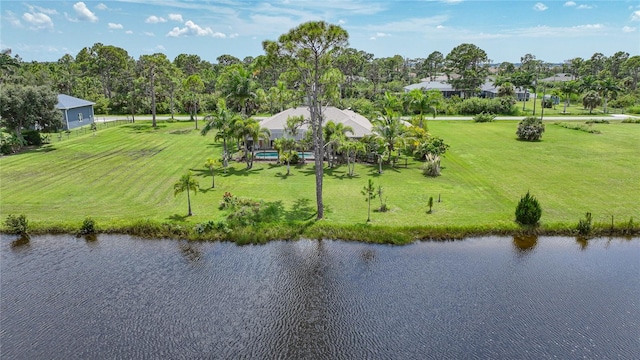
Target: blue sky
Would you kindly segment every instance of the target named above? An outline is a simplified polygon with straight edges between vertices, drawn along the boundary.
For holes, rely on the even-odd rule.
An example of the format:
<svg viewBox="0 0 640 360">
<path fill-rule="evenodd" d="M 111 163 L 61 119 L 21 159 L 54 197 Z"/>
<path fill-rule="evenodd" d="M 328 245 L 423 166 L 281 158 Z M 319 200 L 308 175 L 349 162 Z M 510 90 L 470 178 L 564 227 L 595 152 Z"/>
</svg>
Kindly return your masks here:
<svg viewBox="0 0 640 360">
<path fill-rule="evenodd" d="M 574 57 L 590 58 L 597 51 L 609 56 L 618 51 L 625 51 L 633 55 L 640 55 L 640 0 L 580 1 L 542 1 L 410 0 L 387 1 L 365 0 L 213 0 L 207 1 L 177 0 L 67 1 L 28 1 L 3 0 L 0 4 L 0 48 L 10 48 L 26 61 L 55 61 L 66 53 L 75 56 L 82 48 L 98 42 L 123 48 L 136 58 L 143 54 L 162 52 L 172 59 L 180 53 L 196 54 L 211 62 L 224 53 L 241 58 L 262 55 L 262 40 L 275 40 L 290 29 L 306 21 L 321 20 L 340 25 L 349 33 L 349 46 L 372 53 L 376 57 L 399 55 L 410 58 L 424 58 L 437 49 L 445 55 L 454 47 L 463 43 L 472 43 L 483 49 L 494 62 L 519 62 L 521 56 L 530 53 L 547 62 L 558 63 Z"/>
</svg>

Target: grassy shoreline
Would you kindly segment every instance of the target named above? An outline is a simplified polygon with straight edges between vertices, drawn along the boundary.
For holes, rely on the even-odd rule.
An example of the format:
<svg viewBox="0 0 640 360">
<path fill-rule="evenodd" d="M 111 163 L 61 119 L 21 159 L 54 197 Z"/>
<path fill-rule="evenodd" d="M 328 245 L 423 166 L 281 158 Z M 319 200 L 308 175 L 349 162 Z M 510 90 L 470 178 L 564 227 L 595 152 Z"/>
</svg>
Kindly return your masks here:
<svg viewBox="0 0 640 360">
<path fill-rule="evenodd" d="M 146 238 L 164 238 L 195 241 L 230 241 L 239 244 L 261 244 L 275 240 L 326 239 L 397 245 L 409 244 L 416 241 L 431 240 L 439 241 L 456 240 L 471 237 L 494 236 L 563 236 L 580 238 L 611 237 L 636 237 L 640 235 L 640 224 L 633 221 L 610 223 L 594 223 L 591 232 L 587 235 L 580 235 L 576 229 L 576 224 L 561 223 L 545 224 L 535 227 L 522 227 L 515 223 L 507 225 L 461 226 L 403 226 L 395 227 L 367 224 L 343 225 L 311 220 L 304 222 L 277 224 L 264 224 L 252 227 L 238 227 L 227 232 L 219 231 L 212 231 L 202 234 L 198 233 L 191 227 L 169 222 L 161 222 L 145 219 L 128 223 L 110 224 L 96 224 L 96 234 L 123 234 Z M 80 234 L 80 224 L 64 223 L 51 224 L 32 223 L 29 229 L 29 235 L 62 234 Z M 2 228 L 0 232 L 6 235 L 6 229 Z"/>
</svg>

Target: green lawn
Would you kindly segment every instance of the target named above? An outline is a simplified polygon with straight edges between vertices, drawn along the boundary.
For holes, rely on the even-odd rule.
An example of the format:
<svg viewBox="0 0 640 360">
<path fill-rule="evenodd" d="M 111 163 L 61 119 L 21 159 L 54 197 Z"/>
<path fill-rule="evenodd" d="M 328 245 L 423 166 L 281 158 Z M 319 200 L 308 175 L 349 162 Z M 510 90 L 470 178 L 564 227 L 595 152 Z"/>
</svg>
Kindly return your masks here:
<svg viewBox="0 0 640 360">
<path fill-rule="evenodd" d="M 422 225 L 507 227 L 513 224 L 515 206 L 521 196 L 529 190 L 538 198 L 543 208 L 542 224 L 574 224 L 588 211 L 593 213 L 594 221 L 609 223 L 612 214 L 617 222 L 640 219 L 640 125 L 615 123 L 593 125 L 603 134 L 592 134 L 548 124 L 542 141 L 533 143 L 516 141 L 516 121 L 474 123 L 470 121 L 429 121 L 430 130 L 452 146 L 442 161 L 442 177 L 426 178 L 420 172 L 420 163 L 409 159 L 407 168 L 387 169 L 379 176 L 375 166 L 360 164 L 356 167 L 356 177 L 348 178 L 345 165 L 325 172 L 325 199 L 327 224 L 364 223 L 367 217 L 367 205 L 361 191 L 369 177 L 384 188 L 384 197 L 392 211 L 385 213 L 372 213 L 372 224 L 405 226 Z M 219 156 L 222 146 L 213 141 L 213 135 L 201 136 L 192 122 L 160 123 L 158 129 L 152 129 L 149 121 L 98 130 L 95 136 L 89 133 L 58 142 L 38 150 L 0 158 L 0 215 L 3 219 L 10 214 L 25 214 L 30 222 L 42 225 L 79 224 L 89 215 L 99 223 L 125 223 L 132 219 L 194 223 L 223 218 L 218 206 L 224 192 L 267 201 L 281 201 L 287 211 L 300 200 L 315 208 L 314 176 L 312 162 L 293 168 L 291 175 L 285 177 L 286 167 L 258 161 L 248 172 L 244 163 L 232 163 L 227 175 L 218 170 L 215 189 L 209 189 L 211 177 L 203 165 L 207 158 Z M 186 219 L 186 193 L 173 196 L 173 184 L 189 169 L 198 176 L 202 190 L 192 200 L 194 216 Z M 426 214 L 428 199 L 431 195 L 436 200 L 432 214 Z M 380 206 L 377 198 L 372 205 Z"/>
</svg>

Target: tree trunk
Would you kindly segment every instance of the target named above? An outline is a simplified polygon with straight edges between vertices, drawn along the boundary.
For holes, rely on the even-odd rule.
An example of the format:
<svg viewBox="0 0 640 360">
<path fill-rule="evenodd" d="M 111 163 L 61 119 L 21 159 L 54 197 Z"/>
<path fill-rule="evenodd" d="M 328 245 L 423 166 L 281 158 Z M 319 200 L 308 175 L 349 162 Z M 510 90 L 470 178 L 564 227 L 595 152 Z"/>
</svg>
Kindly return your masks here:
<svg viewBox="0 0 640 360">
<path fill-rule="evenodd" d="M 190 190 L 188 186 L 187 188 L 188 204 L 188 216 L 192 216 L 192 213 L 190 201 Z"/>
<path fill-rule="evenodd" d="M 154 79 L 155 75 L 152 71 L 151 74 L 150 78 L 151 88 L 151 97 L 152 105 L 151 103 L 152 109 L 152 125 L 155 129 L 156 125 L 156 101 L 155 90 Z"/>
<path fill-rule="evenodd" d="M 316 192 L 317 214 L 316 219 L 319 220 L 323 219 L 324 215 L 323 200 L 323 158 L 324 152 L 322 132 L 322 119 L 317 107 L 320 107 L 314 101 L 310 107 L 313 136 L 314 148 L 315 177 L 316 183 Z"/>
<path fill-rule="evenodd" d="M 211 169 L 212 180 L 212 184 L 211 188 L 215 188 L 215 176 L 214 171 L 215 170 Z"/>
<path fill-rule="evenodd" d="M 223 137 L 223 163 L 224 173 L 226 174 L 228 163 L 228 151 L 227 146 L 226 137 Z"/>
</svg>

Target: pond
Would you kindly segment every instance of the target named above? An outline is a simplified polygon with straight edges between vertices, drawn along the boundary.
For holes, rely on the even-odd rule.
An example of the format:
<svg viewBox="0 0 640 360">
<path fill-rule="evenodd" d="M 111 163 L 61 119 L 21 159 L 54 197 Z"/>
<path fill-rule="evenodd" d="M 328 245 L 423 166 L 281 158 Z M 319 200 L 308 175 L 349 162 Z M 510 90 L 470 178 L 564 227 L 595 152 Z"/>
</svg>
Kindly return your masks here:
<svg viewBox="0 0 640 360">
<path fill-rule="evenodd" d="M 327 240 L 276 241 L 265 245 L 241 247 L 231 243 L 199 243 L 171 240 L 145 240 L 125 236 L 101 235 L 95 240 L 63 236 L 36 236 L 27 243 L 16 243 L 5 235 L 0 240 L 0 325 L 0 359 L 195 358 L 378 359 L 551 358 L 636 358 L 640 351 L 640 239 L 602 238 L 587 241 L 558 237 L 524 238 L 487 237 L 451 242 L 419 242 L 402 247 Z"/>
</svg>

